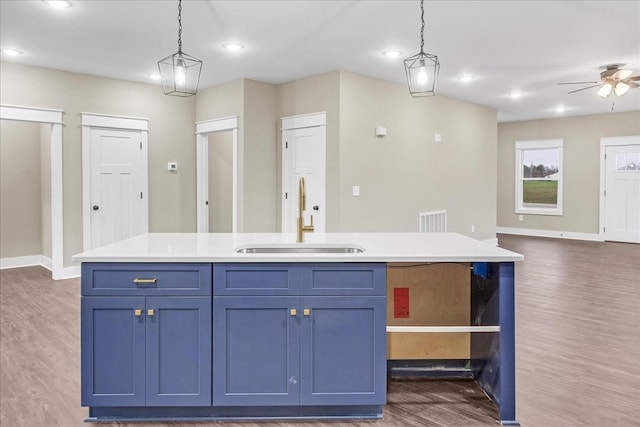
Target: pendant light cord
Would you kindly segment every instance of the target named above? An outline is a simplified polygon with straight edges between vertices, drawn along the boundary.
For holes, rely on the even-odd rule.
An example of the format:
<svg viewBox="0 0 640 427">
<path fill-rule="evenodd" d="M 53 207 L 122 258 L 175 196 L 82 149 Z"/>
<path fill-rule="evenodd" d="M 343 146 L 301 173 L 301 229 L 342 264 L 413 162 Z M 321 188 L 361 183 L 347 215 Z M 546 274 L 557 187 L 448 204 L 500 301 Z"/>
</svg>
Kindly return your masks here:
<svg viewBox="0 0 640 427">
<path fill-rule="evenodd" d="M 424 16 L 424 0 L 421 0 L 421 30 L 420 34 L 421 40 L 421 46 L 420 44 L 421 49 L 420 53 L 424 55 L 424 48 L 423 50 L 424 44 L 424 29 L 425 25 Z"/>
<path fill-rule="evenodd" d="M 179 26 L 178 35 L 178 53 L 182 53 L 181 46 L 182 25 L 181 20 L 181 15 L 182 9 L 181 0 L 179 0 L 178 11 L 178 22 Z"/>
</svg>

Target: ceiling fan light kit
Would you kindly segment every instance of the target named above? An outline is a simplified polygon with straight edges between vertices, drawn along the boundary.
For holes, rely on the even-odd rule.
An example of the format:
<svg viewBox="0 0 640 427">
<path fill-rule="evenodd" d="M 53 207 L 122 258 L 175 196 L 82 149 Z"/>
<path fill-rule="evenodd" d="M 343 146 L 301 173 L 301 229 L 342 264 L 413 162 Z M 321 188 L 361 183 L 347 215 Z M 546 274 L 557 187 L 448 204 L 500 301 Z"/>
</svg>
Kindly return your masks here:
<svg viewBox="0 0 640 427">
<path fill-rule="evenodd" d="M 617 96 L 622 96 L 630 90 L 640 86 L 636 81 L 640 81 L 640 76 L 636 76 L 632 77 L 633 71 L 626 69 L 619 69 L 625 64 L 612 64 L 605 66 L 605 70 L 600 73 L 601 80 L 592 82 L 580 82 L 558 83 L 559 85 L 574 84 L 590 84 L 591 86 L 586 87 L 568 92 L 570 94 L 600 86 L 596 93 L 601 97 L 606 98 L 613 93 Z"/>
</svg>

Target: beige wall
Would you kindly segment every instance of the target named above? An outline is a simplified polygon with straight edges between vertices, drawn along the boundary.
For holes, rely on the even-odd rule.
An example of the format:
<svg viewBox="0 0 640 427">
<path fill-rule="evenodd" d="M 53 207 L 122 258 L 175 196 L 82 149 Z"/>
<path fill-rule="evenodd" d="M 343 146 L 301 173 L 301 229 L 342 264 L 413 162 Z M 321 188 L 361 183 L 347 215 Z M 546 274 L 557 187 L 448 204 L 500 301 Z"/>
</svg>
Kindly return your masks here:
<svg viewBox="0 0 640 427">
<path fill-rule="evenodd" d="M 340 114 L 340 72 L 335 71 L 285 83 L 278 86 L 277 91 L 277 111 L 279 118 L 291 116 L 321 112 L 326 112 L 326 204 L 326 232 L 341 232 L 340 221 Z M 277 212 L 276 216 L 277 230 L 281 229 L 281 196 L 282 192 L 281 173 L 281 147 L 282 143 L 281 123 L 279 119 L 277 129 L 277 167 Z"/>
<path fill-rule="evenodd" d="M 153 232 L 194 232 L 196 223 L 195 204 L 196 189 L 195 182 L 195 99 L 165 96 L 159 86 L 104 78 L 3 62 L 0 77 L 0 103 L 7 104 L 59 109 L 64 110 L 63 148 L 64 180 L 64 266 L 72 266 L 71 256 L 82 251 L 82 178 L 80 113 L 87 112 L 149 118 L 149 229 Z M 166 167 L 168 161 L 176 161 L 179 166 L 178 174 L 171 174 Z"/>
<path fill-rule="evenodd" d="M 41 254 L 50 259 L 52 256 L 52 225 L 51 196 L 51 125 L 47 124 L 40 124 L 40 182 L 41 198 L 40 202 L 41 220 Z"/>
<path fill-rule="evenodd" d="M 497 225 L 501 227 L 584 233 L 599 233 L 600 149 L 600 137 L 640 135 L 640 111 L 606 114 L 519 122 L 501 123 L 498 127 L 498 210 Z M 523 221 L 518 221 L 518 215 L 514 213 L 515 207 L 515 141 L 522 140 L 555 139 L 563 139 L 563 182 L 563 216 L 523 215 Z"/>
<path fill-rule="evenodd" d="M 36 123 L 20 122 L 1 120 L 0 125 L 0 258 L 7 258 L 38 255 L 42 255 L 41 217 L 41 186 L 40 125 Z"/>
<path fill-rule="evenodd" d="M 203 121 L 233 116 L 239 116 L 238 141 L 238 232 L 276 232 L 276 156 L 275 147 L 277 111 L 276 106 L 276 86 L 266 83 L 246 79 L 242 79 L 203 90 L 198 93 L 196 101 L 196 121 Z"/>
<path fill-rule="evenodd" d="M 448 213 L 448 231 L 458 232 L 479 239 L 495 238 L 496 210 L 496 110 L 441 96 L 422 98 L 411 98 L 406 87 L 342 71 L 340 87 L 340 230 L 357 232 L 376 231 L 418 232 L 418 214 L 422 211 L 446 209 Z M 374 132 L 376 125 L 387 127 L 388 135 L 383 138 L 376 138 Z M 352 197 L 353 185 L 360 186 L 360 197 Z M 442 134 L 442 142 L 434 143 L 434 133 Z M 473 224 L 475 232 L 470 232 Z"/>
<path fill-rule="evenodd" d="M 81 145 L 80 112 L 88 112 L 149 118 L 150 232 L 194 232 L 196 216 L 195 122 L 231 116 L 239 116 L 239 231 L 262 232 L 276 231 L 280 228 L 281 146 L 280 118 L 323 111 L 327 113 L 327 231 L 414 231 L 418 229 L 418 211 L 446 208 L 449 212 L 449 229 L 481 239 L 495 237 L 496 195 L 496 112 L 491 109 L 444 97 L 413 99 L 408 95 L 405 87 L 346 72 L 335 71 L 279 85 L 273 85 L 244 79 L 200 91 L 195 98 L 166 97 L 157 85 L 128 82 L 2 62 L 1 103 L 60 109 L 64 110 L 64 264 L 71 265 L 70 256 L 82 250 Z M 376 139 L 373 134 L 375 125 L 387 126 L 389 134 L 385 139 Z M 165 169 L 168 161 L 178 162 L 178 173 L 172 174 Z M 362 194 L 358 199 L 351 196 L 351 185 L 360 185 Z M 442 134 L 444 142 L 437 144 L 432 140 L 435 132 Z"/>
<path fill-rule="evenodd" d="M 244 164 L 244 232 L 276 232 L 277 195 L 276 186 L 276 125 L 278 117 L 276 106 L 276 86 L 270 84 L 244 79 L 244 107 L 243 111 L 244 127 L 244 150 L 243 154 Z"/>
</svg>

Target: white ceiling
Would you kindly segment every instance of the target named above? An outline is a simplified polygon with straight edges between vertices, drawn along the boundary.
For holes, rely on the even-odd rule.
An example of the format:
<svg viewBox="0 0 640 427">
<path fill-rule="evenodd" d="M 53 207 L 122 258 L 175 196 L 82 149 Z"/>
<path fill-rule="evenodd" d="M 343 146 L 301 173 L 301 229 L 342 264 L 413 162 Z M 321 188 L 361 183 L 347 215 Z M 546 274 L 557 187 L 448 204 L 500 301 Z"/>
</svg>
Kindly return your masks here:
<svg viewBox="0 0 640 427">
<path fill-rule="evenodd" d="M 503 1 L 426 1 L 425 6 L 425 51 L 438 55 L 441 63 L 438 94 L 496 108 L 500 122 L 560 116 L 554 110 L 559 104 L 566 108 L 565 116 L 607 113 L 613 111 L 640 110 L 640 88 L 630 91 L 623 97 L 600 98 L 592 89 L 568 95 L 568 91 L 582 86 L 557 86 L 557 82 L 598 80 L 602 65 L 624 62 L 636 75 L 640 74 L 640 1 Z M 346 70 L 402 85 L 406 85 L 402 59 L 419 52 L 419 0 L 301 1 L 208 1 L 184 0 L 183 5 L 183 51 L 204 61 L 200 89 L 242 78 L 279 83 L 334 70 Z M 157 60 L 177 51 L 177 1 L 73 1 L 73 8 L 55 10 L 41 1 L 14 1 L 0 0 L 0 48 L 17 48 L 25 53 L 17 57 L 2 56 L 2 60 L 127 80 L 150 82 L 148 75 L 157 71 Z M 235 54 L 224 50 L 221 44 L 234 41 L 244 44 L 245 49 Z M 395 61 L 383 57 L 381 52 L 397 48 L 404 53 Z M 474 74 L 475 81 L 465 84 L 457 80 L 464 73 Z M 509 99 L 508 92 L 522 91 L 521 99 Z"/>
</svg>

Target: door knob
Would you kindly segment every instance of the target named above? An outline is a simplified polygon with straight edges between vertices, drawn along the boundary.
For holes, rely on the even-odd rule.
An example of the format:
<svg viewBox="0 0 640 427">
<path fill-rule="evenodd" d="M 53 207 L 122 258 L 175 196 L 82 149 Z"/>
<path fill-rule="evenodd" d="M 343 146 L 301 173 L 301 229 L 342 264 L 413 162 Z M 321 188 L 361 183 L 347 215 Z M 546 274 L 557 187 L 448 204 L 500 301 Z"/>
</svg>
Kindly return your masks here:
<svg viewBox="0 0 640 427">
<path fill-rule="evenodd" d="M 313 206 L 313 210 L 318 211 L 319 210 L 319 206 L 318 205 L 314 205 L 316 206 Z"/>
<path fill-rule="evenodd" d="M 97 205 L 93 205 L 92 209 L 95 211 L 99 210 L 99 206 Z"/>
</svg>

